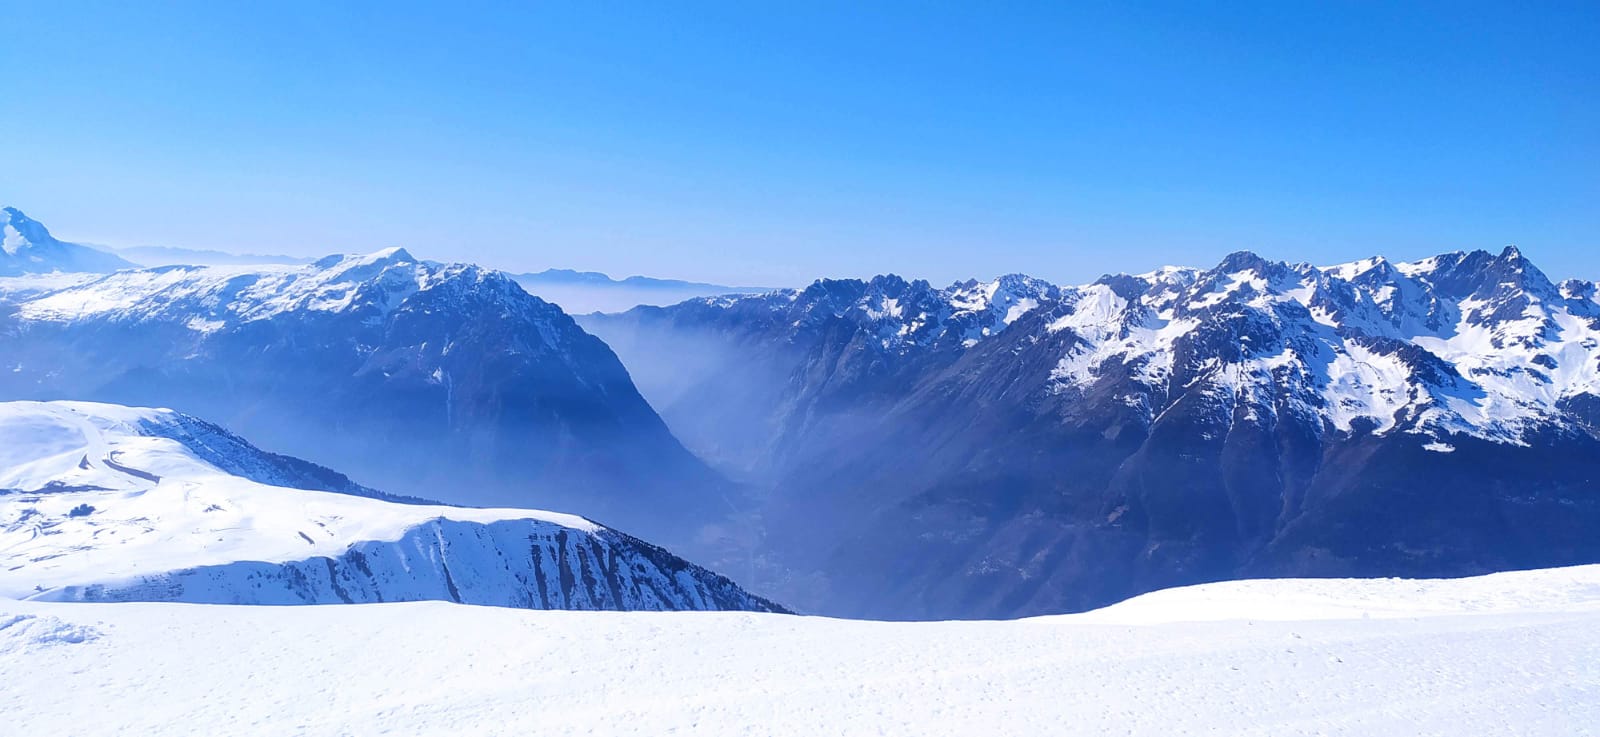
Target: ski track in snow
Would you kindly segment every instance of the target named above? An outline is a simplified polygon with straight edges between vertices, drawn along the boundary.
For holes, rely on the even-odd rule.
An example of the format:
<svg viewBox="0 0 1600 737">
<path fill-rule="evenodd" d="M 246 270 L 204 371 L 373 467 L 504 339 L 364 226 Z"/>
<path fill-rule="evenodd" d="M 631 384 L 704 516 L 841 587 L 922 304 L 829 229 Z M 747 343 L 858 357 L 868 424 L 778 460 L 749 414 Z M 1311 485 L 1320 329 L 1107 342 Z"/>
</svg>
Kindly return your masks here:
<svg viewBox="0 0 1600 737">
<path fill-rule="evenodd" d="M 1445 581 L 1250 581 L 1157 592 L 1098 612 L 1006 622 L 887 623 L 739 613 L 614 613 L 521 611 L 435 602 L 304 607 L 1 602 L 0 627 L 0 710 L 9 733 L 33 735 L 165 734 L 948 735 L 1586 735 L 1600 725 L 1600 565 Z"/>
</svg>

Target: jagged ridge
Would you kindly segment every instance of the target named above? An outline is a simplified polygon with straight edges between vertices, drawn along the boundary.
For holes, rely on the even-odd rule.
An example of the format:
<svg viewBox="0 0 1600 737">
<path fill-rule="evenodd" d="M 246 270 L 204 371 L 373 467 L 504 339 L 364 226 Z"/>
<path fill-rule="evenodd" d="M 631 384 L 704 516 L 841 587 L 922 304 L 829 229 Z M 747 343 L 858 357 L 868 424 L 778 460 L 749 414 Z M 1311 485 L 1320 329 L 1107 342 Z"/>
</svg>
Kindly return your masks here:
<svg viewBox="0 0 1600 737">
<path fill-rule="evenodd" d="M 1082 608 L 1154 588 L 1245 575 L 1448 575 L 1599 560 L 1600 503 L 1588 479 L 1600 472 L 1600 309 L 1592 282 L 1554 284 L 1517 250 L 1446 254 L 1407 265 L 1374 259 L 1322 269 L 1236 252 L 1212 269 L 1170 268 L 1064 288 L 1018 277 L 940 288 L 891 276 L 833 281 L 764 296 L 711 299 L 584 320 L 622 355 L 642 388 L 691 449 L 772 488 L 763 516 L 779 579 L 817 570 L 827 573 L 818 591 L 785 593 L 786 599 L 872 616 L 1004 616 Z M 680 371 L 678 354 L 715 356 Z"/>
</svg>

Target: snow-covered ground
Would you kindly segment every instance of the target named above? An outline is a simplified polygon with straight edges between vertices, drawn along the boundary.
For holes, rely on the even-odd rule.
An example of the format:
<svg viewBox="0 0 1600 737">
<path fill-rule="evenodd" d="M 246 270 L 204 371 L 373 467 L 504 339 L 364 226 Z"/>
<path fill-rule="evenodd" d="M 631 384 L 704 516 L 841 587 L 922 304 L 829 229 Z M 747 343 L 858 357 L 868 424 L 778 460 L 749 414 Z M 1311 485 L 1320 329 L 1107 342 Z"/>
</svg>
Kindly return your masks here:
<svg viewBox="0 0 1600 737">
<path fill-rule="evenodd" d="M 303 607 L 0 602 L 0 725 L 17 735 L 206 734 L 981 735 L 1586 735 L 1600 726 L 1600 565 L 1446 581 L 1291 581 L 1231 583 L 1160 592 L 1089 614 L 1003 622 L 883 623 L 747 613 L 541 612 L 431 602 Z"/>
</svg>

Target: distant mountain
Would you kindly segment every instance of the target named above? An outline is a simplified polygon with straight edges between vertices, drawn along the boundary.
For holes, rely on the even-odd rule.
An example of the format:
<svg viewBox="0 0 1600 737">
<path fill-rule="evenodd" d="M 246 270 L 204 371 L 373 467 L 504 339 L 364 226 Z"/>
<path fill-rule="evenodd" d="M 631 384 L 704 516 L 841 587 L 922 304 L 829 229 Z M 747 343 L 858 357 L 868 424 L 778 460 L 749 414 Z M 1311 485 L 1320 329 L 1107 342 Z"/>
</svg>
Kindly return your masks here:
<svg viewBox="0 0 1600 737">
<path fill-rule="evenodd" d="M 296 456 L 345 469 L 381 488 L 450 502 L 574 509 L 674 544 L 695 537 L 697 527 L 732 509 L 730 485 L 682 448 L 637 391 L 614 353 L 555 306 L 527 294 L 508 275 L 474 266 L 419 261 L 399 248 L 362 256 L 332 256 L 304 266 L 158 267 L 31 289 L 22 278 L 0 286 L 0 399 L 86 399 L 144 406 L 166 406 L 218 421 Z"/>
<path fill-rule="evenodd" d="M 617 312 L 641 305 L 669 305 L 692 298 L 721 295 L 763 293 L 768 289 L 729 286 L 637 276 L 616 280 L 600 272 L 584 272 L 565 269 L 550 269 L 542 272 L 518 274 L 512 277 L 531 293 L 561 306 L 569 313 Z"/>
<path fill-rule="evenodd" d="M 143 267 L 153 267 L 177 265 L 257 265 L 280 264 L 305 264 L 313 262 L 315 258 L 280 255 L 239 254 L 215 250 L 151 246 L 141 246 L 118 248 L 103 246 L 93 246 L 100 250 L 111 253 Z"/>
<path fill-rule="evenodd" d="M 467 509 L 384 497 L 332 471 L 289 457 L 266 453 L 221 428 L 171 411 L 77 402 L 0 402 L 0 596 L 21 599 L 272 604 L 353 603 L 434 600 L 535 609 L 698 610 L 783 611 L 725 579 L 649 544 L 574 516 L 522 509 Z"/>
<path fill-rule="evenodd" d="M 1592 281 L 1553 283 L 1517 250 L 1444 254 L 1411 264 L 1375 259 L 1325 268 L 1275 262 L 1241 251 L 1211 269 L 1172 268 L 1066 288 L 1021 276 L 937 288 L 895 277 L 834 281 L 758 296 L 711 298 L 583 320 L 616 349 L 643 391 L 687 445 L 726 471 L 765 487 L 763 542 L 774 582 L 796 588 L 782 597 L 802 607 L 831 613 L 895 617 L 990 617 L 1083 609 L 1162 587 L 1245 576 L 1434 576 L 1600 561 L 1600 304 Z"/>
<path fill-rule="evenodd" d="M 52 236 L 44 225 L 28 217 L 15 207 L 0 208 L 0 277 L 59 272 L 83 272 L 104 273 L 136 266 L 122 258 L 82 245 L 60 241 Z"/>
</svg>

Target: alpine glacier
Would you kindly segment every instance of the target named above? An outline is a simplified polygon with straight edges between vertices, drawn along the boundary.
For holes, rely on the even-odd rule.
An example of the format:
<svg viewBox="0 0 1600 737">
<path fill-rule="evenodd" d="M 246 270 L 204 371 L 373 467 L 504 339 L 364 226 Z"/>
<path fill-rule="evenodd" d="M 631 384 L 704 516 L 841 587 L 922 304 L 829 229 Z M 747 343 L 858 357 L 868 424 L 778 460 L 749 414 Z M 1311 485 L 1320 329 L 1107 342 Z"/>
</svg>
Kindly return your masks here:
<svg viewBox="0 0 1600 737">
<path fill-rule="evenodd" d="M 324 467 L 261 451 L 221 428 L 172 411 L 78 402 L 0 402 L 0 597 L 80 601 L 167 601 L 246 604 L 304 604 L 436 600 L 525 608 L 649 610 L 720 609 L 783 611 L 723 578 L 654 546 L 576 516 L 523 509 L 460 508 L 382 495 Z"/>
<path fill-rule="evenodd" d="M 1425 735 L 1564 737 L 1592 734 L 1600 714 L 1600 567 L 1590 566 L 1441 581 L 1391 580 L 1251 581 L 1166 591 L 1086 614 L 1001 622 L 881 623 L 751 613 L 543 612 L 464 606 L 441 602 L 276 608 L 158 604 L 76 604 L 0 601 L 0 673 L 16 674 L 0 692 L 0 716 L 7 731 L 35 736 L 96 734 L 721 735 L 1178 735 L 1406 737 Z"/>
</svg>

